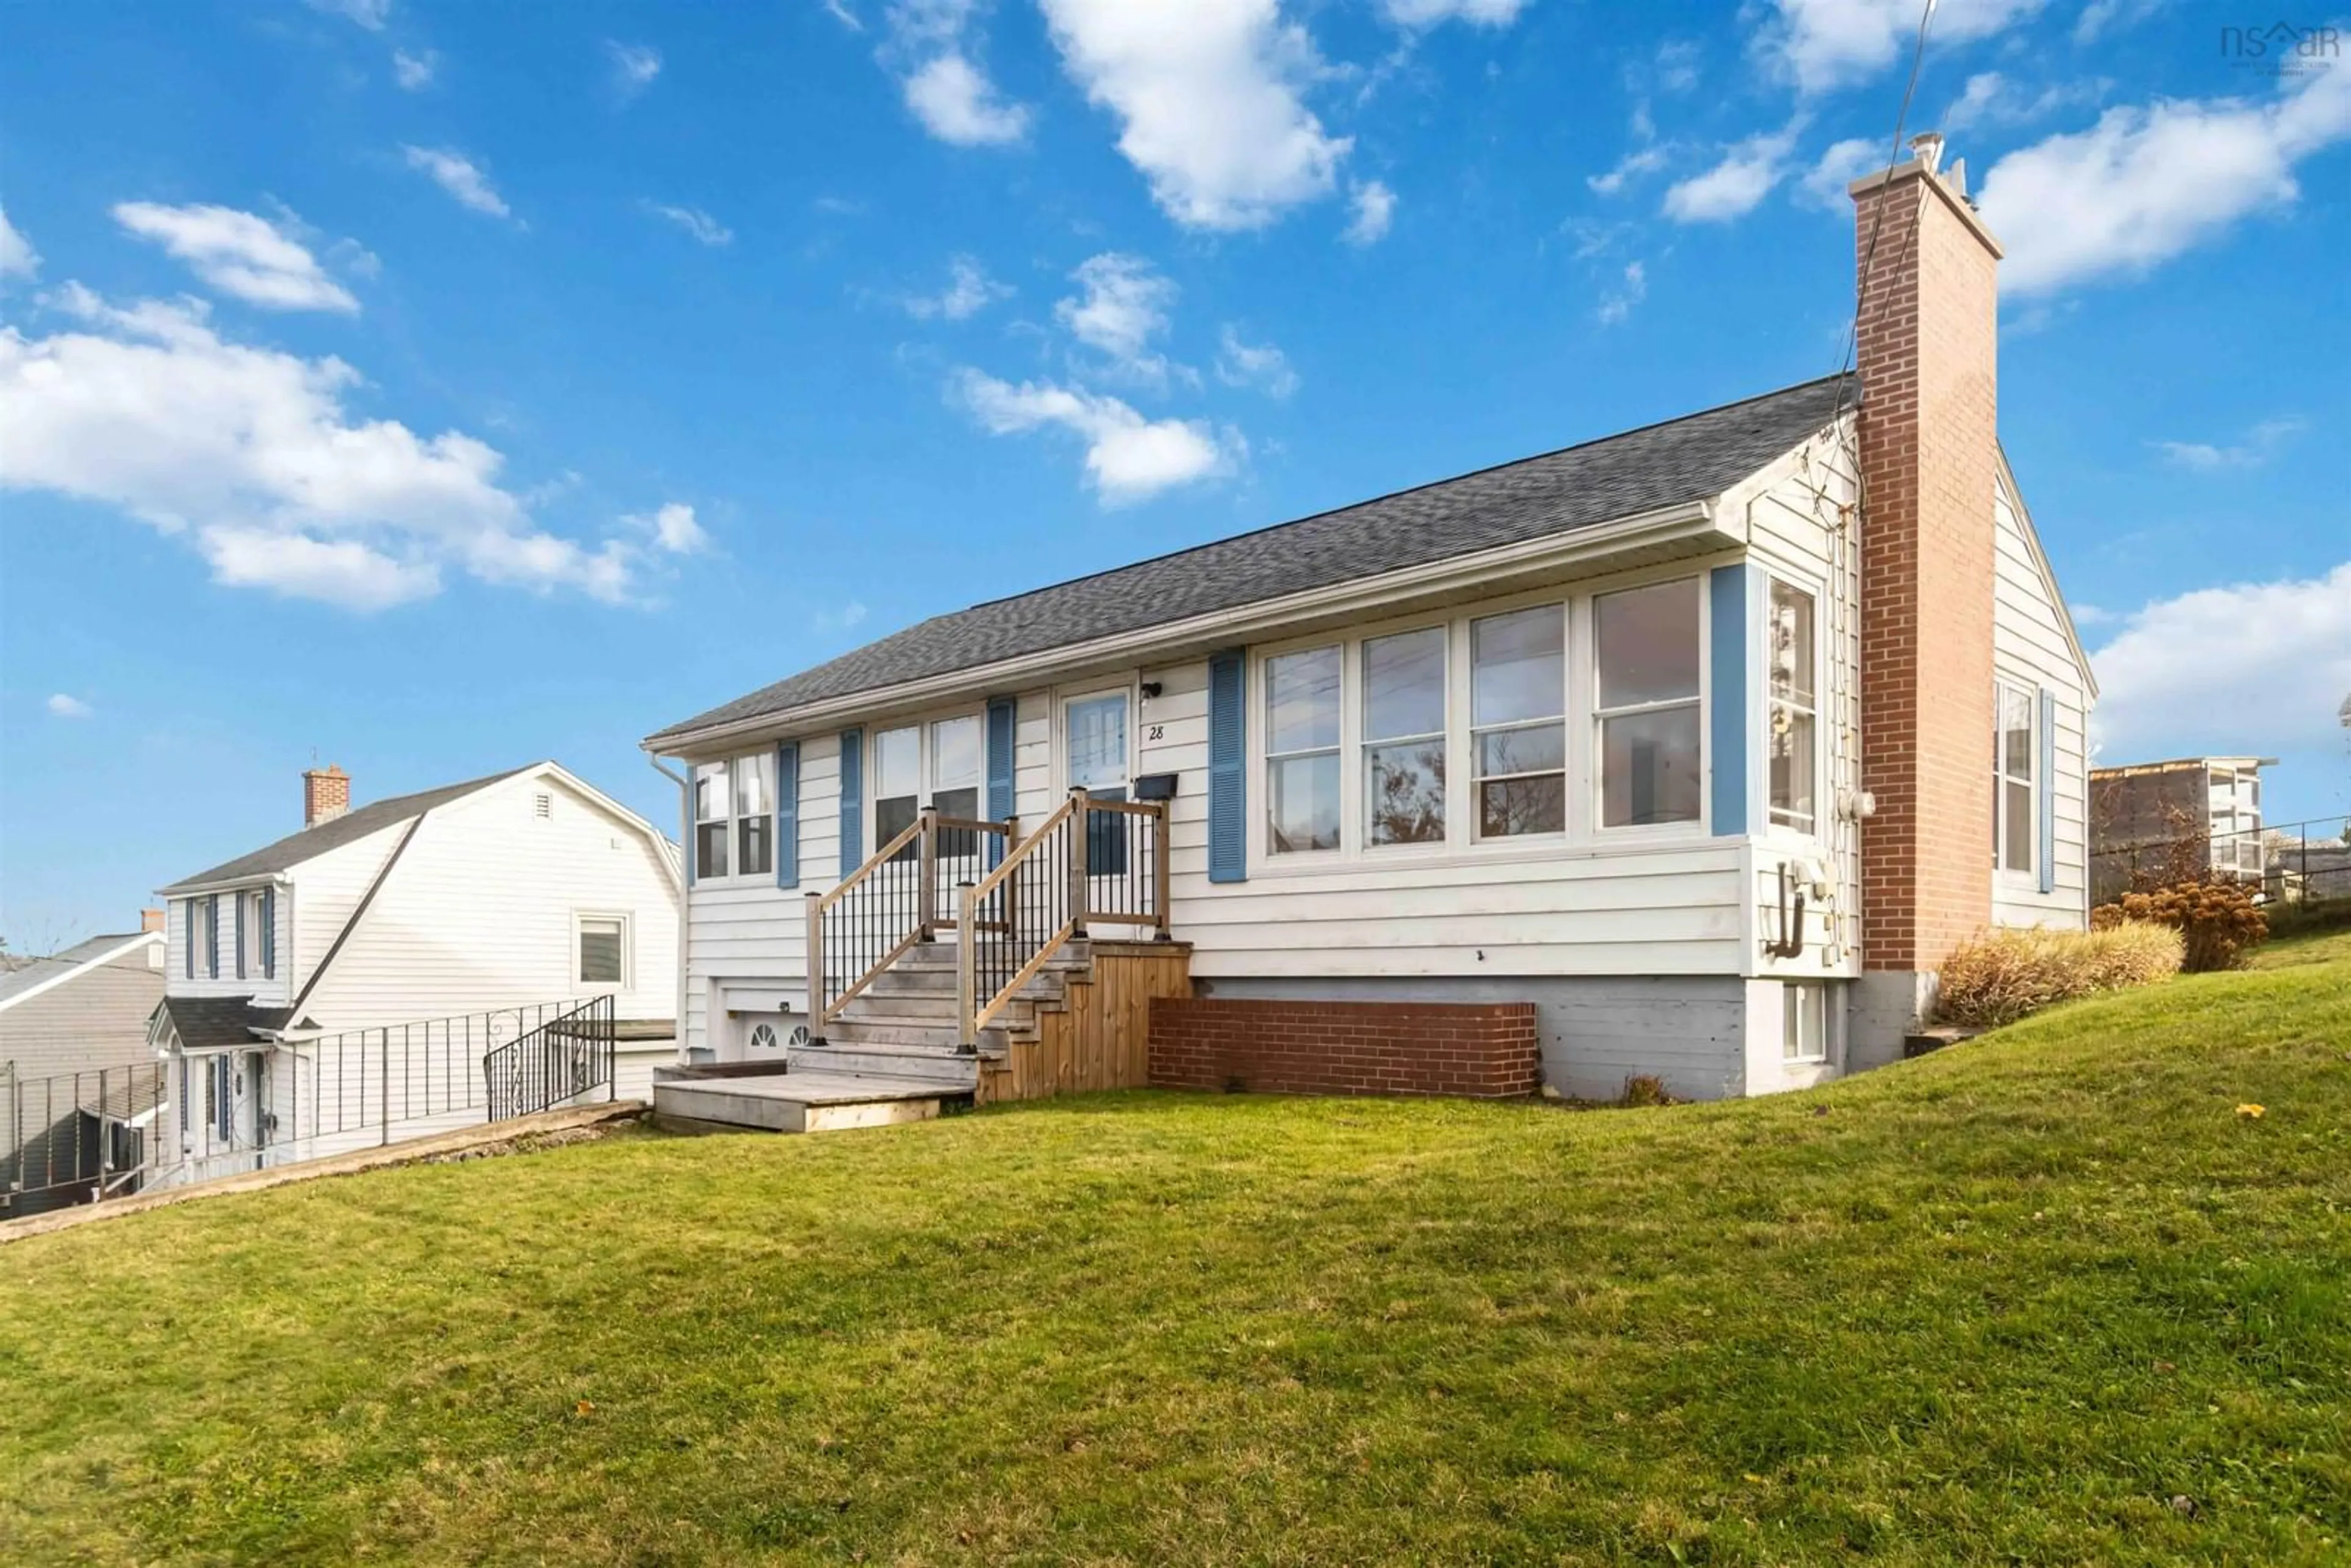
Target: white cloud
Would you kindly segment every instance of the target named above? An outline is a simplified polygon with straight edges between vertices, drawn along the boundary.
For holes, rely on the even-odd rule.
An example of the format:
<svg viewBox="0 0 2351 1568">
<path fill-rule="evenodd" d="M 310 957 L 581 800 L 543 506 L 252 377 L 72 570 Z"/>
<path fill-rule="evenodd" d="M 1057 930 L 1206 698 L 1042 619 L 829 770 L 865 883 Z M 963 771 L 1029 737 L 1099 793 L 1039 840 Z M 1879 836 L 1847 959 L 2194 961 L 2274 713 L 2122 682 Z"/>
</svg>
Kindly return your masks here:
<svg viewBox="0 0 2351 1568">
<path fill-rule="evenodd" d="M 2286 439 L 2306 428 L 2306 422 L 2297 417 L 2266 420 L 2253 426 L 2243 442 L 2232 445 L 2166 440 L 2155 443 L 2173 465 L 2199 472 L 2207 472 L 2259 467 L 2270 462 Z"/>
<path fill-rule="evenodd" d="M 663 69 L 663 57 L 657 49 L 648 46 L 628 45 L 608 38 L 604 46 L 611 67 L 613 87 L 623 102 L 632 99 L 652 85 Z"/>
<path fill-rule="evenodd" d="M 2152 15 L 2165 4 L 2165 0 L 2093 0 L 2080 14 L 2073 32 L 2076 44 L 2091 44 L 2109 31 L 2134 25 Z"/>
<path fill-rule="evenodd" d="M 48 697 L 45 705 L 47 712 L 55 716 L 70 720 L 86 719 L 93 716 L 94 709 L 85 701 L 65 693 L 57 693 Z"/>
<path fill-rule="evenodd" d="M 698 242 L 707 246 L 723 246 L 731 244 L 735 236 L 733 232 L 706 212 L 697 207 L 671 205 L 648 202 L 646 205 L 647 211 L 681 227 Z"/>
<path fill-rule="evenodd" d="M 1106 252 L 1088 259 L 1071 274 L 1082 293 L 1056 302 L 1055 317 L 1079 341 L 1101 352 L 1115 371 L 1134 379 L 1162 383 L 1171 369 L 1165 359 L 1151 350 L 1152 341 L 1166 333 L 1178 288 L 1139 256 Z"/>
<path fill-rule="evenodd" d="M 1625 266 L 1622 272 L 1619 286 L 1604 296 L 1596 311 L 1597 319 L 1604 325 L 1619 325 L 1628 318 L 1633 308 L 1646 298 L 1646 285 L 1645 262 L 1635 259 Z"/>
<path fill-rule="evenodd" d="M 1384 237 L 1391 228 L 1398 198 L 1384 182 L 1373 180 L 1355 185 L 1351 193 L 1353 216 L 1342 238 L 1359 247 L 1373 245 Z"/>
<path fill-rule="evenodd" d="M 157 243 L 213 287 L 252 304 L 279 310 L 325 310 L 354 314 L 360 308 L 356 298 L 326 273 L 309 250 L 264 218 L 246 212 L 208 204 L 171 206 L 137 202 L 116 204 L 111 214 L 128 233 Z"/>
<path fill-rule="evenodd" d="M 312 8 L 327 14 L 341 16 L 371 31 L 381 31 L 387 24 L 392 8 L 392 0 L 307 0 Z"/>
<path fill-rule="evenodd" d="M 2272 99 L 2159 100 L 2151 106 L 2110 109 L 2088 131 L 2055 136 L 2001 158 L 1983 178 L 1978 198 L 1985 219 L 2006 248 L 2002 288 L 2017 295 L 2048 291 L 2105 275 L 2141 273 L 2207 239 L 2249 214 L 2292 205 L 2300 196 L 2294 164 L 2351 136 L 2351 70 L 2337 67 L 2292 81 Z"/>
<path fill-rule="evenodd" d="M 1271 344 L 1253 345 L 1247 343 L 1230 323 L 1222 327 L 1216 371 L 1219 379 L 1230 386 L 1258 388 L 1280 401 L 1293 395 L 1301 382 L 1280 349 Z"/>
<path fill-rule="evenodd" d="M 653 514 L 624 516 L 621 521 L 647 534 L 660 549 L 674 554 L 695 554 L 707 548 L 710 537 L 697 521 L 695 508 L 687 504 L 673 502 L 663 505 Z"/>
<path fill-rule="evenodd" d="M 1660 45 L 1656 52 L 1655 67 L 1657 86 L 1668 92 L 1687 92 L 1697 85 L 1699 76 L 1700 46 L 1697 41 L 1669 39 Z"/>
<path fill-rule="evenodd" d="M 510 208 L 489 183 L 486 172 L 463 154 L 445 149 L 435 150 L 408 145 L 402 148 L 408 167 L 425 173 L 462 204 L 473 210 L 501 218 L 510 217 Z"/>
<path fill-rule="evenodd" d="M 2123 631 L 2092 656 L 2101 690 L 2093 727 L 2104 760 L 2114 762 L 2172 755 L 2264 754 L 2340 746 L 2336 709 L 2351 682 L 2351 561 L 2319 577 L 2205 589 L 2151 603 L 2129 616 Z"/>
<path fill-rule="evenodd" d="M 977 66 L 960 54 L 946 54 L 934 57 L 904 79 L 904 100 L 919 120 L 938 139 L 959 145 L 973 146 L 1003 144 L 1019 141 L 1026 134 L 1029 118 L 1027 107 L 1005 102 Z"/>
<path fill-rule="evenodd" d="M 2029 123 L 2063 110 L 2094 105 L 2104 98 L 2114 85 L 2104 77 L 2051 83 L 2035 91 L 2021 87 L 2012 78 L 1994 70 L 1970 75 L 1960 96 L 1944 113 L 1938 129 L 1952 135 L 1974 128 Z"/>
<path fill-rule="evenodd" d="M 1803 92 L 1816 93 L 1861 81 L 1909 57 L 1923 9 L 1918 0 L 1775 0 L 1775 16 L 1761 32 L 1760 42 L 1767 59 Z M 1949 45 L 1988 37 L 2040 8 L 2043 0 L 1940 0 L 1929 33 L 1935 43 Z"/>
<path fill-rule="evenodd" d="M 4 207 L 0 207 L 0 280 L 14 277 L 30 278 L 37 275 L 41 258 L 26 236 L 8 220 Z"/>
<path fill-rule="evenodd" d="M 1728 222 L 1754 210 L 1788 172 L 1787 157 L 1792 148 L 1798 126 L 1792 125 L 1781 131 L 1752 135 L 1728 148 L 1722 160 L 1709 170 L 1675 183 L 1667 190 L 1662 208 L 1667 216 L 1679 223 Z"/>
<path fill-rule="evenodd" d="M 1095 104 L 1112 110 L 1122 121 L 1119 150 L 1146 179 L 1158 204 L 1176 222 L 1193 227 L 1235 231 L 1263 226 L 1290 207 L 1327 195 L 1352 141 L 1330 135 L 1301 99 L 1304 88 L 1325 71 L 1304 28 L 1281 20 L 1276 0 L 1187 0 L 1183 5 L 1135 4 L 1134 0 L 1040 0 L 1066 70 Z"/>
<path fill-rule="evenodd" d="M 1887 145 L 1870 138 L 1850 138 L 1833 142 L 1798 183 L 1799 200 L 1805 204 L 1841 214 L 1850 214 L 1852 207 L 1849 186 L 1866 172 L 1889 167 L 1890 162 Z"/>
<path fill-rule="evenodd" d="M 823 8 L 838 22 L 852 32 L 862 33 L 865 30 L 862 22 L 841 0 L 822 0 Z"/>
<path fill-rule="evenodd" d="M 1454 18 L 1475 26 L 1502 26 L 1513 23 L 1528 0 L 1384 0 L 1384 9 L 1391 21 L 1400 26 L 1428 27 Z"/>
<path fill-rule="evenodd" d="M 1669 148 L 1660 144 L 1652 143 L 1629 151 L 1616 164 L 1604 173 L 1587 177 L 1587 184 L 1597 195 L 1615 195 L 1630 181 L 1654 172 L 1665 166 L 1671 155 Z"/>
<path fill-rule="evenodd" d="M 1241 445 L 1236 434 L 1217 433 L 1203 423 L 1172 419 L 1148 420 L 1120 400 L 1048 383 L 1025 382 L 1016 386 L 967 368 L 951 382 L 950 392 L 990 434 L 1006 434 L 1057 426 L 1081 436 L 1086 444 L 1084 461 L 1089 482 L 1107 506 L 1143 500 L 1166 489 L 1231 473 Z"/>
<path fill-rule="evenodd" d="M 1029 109 L 1004 99 L 979 62 L 981 0 L 893 0 L 886 14 L 888 36 L 877 57 L 899 76 L 905 102 L 919 121 L 936 138 L 961 146 L 1003 145 L 1021 141 L 1029 127 Z"/>
<path fill-rule="evenodd" d="M 420 91 L 431 85 L 438 72 L 439 56 L 431 49 L 410 50 L 397 49 L 392 56 L 395 79 L 399 87 L 407 91 Z"/>
<path fill-rule="evenodd" d="M 998 299 L 1008 298 L 1015 292 L 1010 287 L 991 279 L 975 258 L 960 254 L 949 258 L 949 282 L 939 295 L 908 297 L 901 302 L 909 314 L 920 319 L 938 319 L 955 321 L 966 320 Z"/>
<path fill-rule="evenodd" d="M 0 327 L 0 425 L 13 435 L 0 451 L 0 489 L 48 491 L 115 506 L 168 533 L 187 535 L 220 580 L 370 611 L 436 591 L 444 566 L 488 581 L 542 591 L 568 588 L 614 601 L 628 597 L 636 549 L 620 539 L 592 547 L 541 530 L 524 500 L 500 485 L 501 455 L 479 440 L 455 431 L 423 438 L 396 421 L 357 417 L 345 406 L 360 376 L 338 358 L 308 359 L 220 337 L 199 299 L 116 307 L 71 282 L 47 299 L 75 322 L 40 339 Z"/>
</svg>

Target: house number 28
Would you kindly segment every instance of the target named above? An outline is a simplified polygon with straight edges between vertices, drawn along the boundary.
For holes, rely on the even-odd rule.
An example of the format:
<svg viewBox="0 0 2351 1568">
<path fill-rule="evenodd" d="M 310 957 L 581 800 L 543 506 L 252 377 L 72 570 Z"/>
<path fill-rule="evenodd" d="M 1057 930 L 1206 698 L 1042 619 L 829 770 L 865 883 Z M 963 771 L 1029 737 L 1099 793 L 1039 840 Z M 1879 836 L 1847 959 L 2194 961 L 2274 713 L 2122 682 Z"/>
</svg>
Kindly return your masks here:
<svg viewBox="0 0 2351 1568">
<path fill-rule="evenodd" d="M 1158 741 L 1164 738 L 1164 725 L 1155 724 L 1147 727 L 1145 737 L 1146 741 Z"/>
</svg>

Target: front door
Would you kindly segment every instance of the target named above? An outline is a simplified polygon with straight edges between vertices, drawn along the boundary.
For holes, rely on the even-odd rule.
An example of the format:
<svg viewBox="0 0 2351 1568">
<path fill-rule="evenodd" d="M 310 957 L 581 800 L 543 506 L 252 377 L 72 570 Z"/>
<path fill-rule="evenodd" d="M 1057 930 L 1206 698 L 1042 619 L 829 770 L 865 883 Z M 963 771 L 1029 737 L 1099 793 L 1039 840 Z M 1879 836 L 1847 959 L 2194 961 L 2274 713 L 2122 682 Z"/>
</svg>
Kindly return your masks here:
<svg viewBox="0 0 2351 1568">
<path fill-rule="evenodd" d="M 1120 690 L 1068 698 L 1063 708 L 1067 786 L 1084 789 L 1092 799 L 1124 802 L 1130 798 L 1129 693 Z M 1092 879 L 1123 878 L 1127 868 L 1127 822 L 1123 816 L 1107 813 L 1091 820 L 1088 840 L 1088 869 Z"/>
</svg>

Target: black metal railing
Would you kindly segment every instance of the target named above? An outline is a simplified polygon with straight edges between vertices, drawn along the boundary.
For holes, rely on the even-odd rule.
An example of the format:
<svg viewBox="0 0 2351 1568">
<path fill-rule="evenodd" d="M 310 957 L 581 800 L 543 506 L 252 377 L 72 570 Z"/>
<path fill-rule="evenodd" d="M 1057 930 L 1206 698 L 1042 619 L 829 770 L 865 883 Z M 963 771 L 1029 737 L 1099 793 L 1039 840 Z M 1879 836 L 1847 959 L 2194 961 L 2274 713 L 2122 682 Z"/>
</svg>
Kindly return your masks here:
<svg viewBox="0 0 2351 1568">
<path fill-rule="evenodd" d="M 494 1122 L 534 1113 L 604 1089 L 608 1100 L 617 1092 L 614 1074 L 617 1034 L 614 998 L 601 996 L 549 1019 L 515 1040 L 483 1056 L 483 1068 L 487 1119 Z"/>
<path fill-rule="evenodd" d="M 16 1218 L 138 1191 L 152 1167 L 160 1115 L 166 1106 L 168 1078 L 163 1062 L 144 1062 L 127 1066 L 19 1079 L 10 1064 L 0 1064 L 0 1219 Z"/>
<path fill-rule="evenodd" d="M 958 1016 L 964 1042 L 970 1045 L 1057 950 L 1070 941 L 1088 937 L 1095 925 L 1146 926 L 1161 940 L 1169 936 L 1165 807 L 1159 804 L 1096 799 L 1075 788 L 1065 803 L 982 879 L 964 889 L 958 943 Z"/>
<path fill-rule="evenodd" d="M 2190 832 L 2143 839 L 2091 852 L 2092 901 L 2109 904 L 2128 892 L 2182 881 L 2216 880 L 2257 883 L 2271 899 L 2297 903 L 2351 895 L 2351 817 L 2335 817 L 2221 832 Z"/>
<path fill-rule="evenodd" d="M 820 1035 L 822 1025 L 909 948 L 958 925 L 957 889 L 976 881 L 1006 857 L 1017 822 L 946 817 L 927 807 L 833 890 L 807 896 L 807 938 L 812 1031 Z"/>
</svg>

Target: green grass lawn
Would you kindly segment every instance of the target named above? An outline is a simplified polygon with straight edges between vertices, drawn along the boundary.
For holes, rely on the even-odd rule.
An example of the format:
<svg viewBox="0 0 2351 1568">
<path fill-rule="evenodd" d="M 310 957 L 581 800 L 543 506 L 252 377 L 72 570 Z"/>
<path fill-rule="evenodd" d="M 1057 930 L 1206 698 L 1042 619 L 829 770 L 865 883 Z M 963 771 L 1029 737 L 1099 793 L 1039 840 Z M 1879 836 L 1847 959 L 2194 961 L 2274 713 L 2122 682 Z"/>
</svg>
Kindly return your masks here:
<svg viewBox="0 0 2351 1568">
<path fill-rule="evenodd" d="M 984 1113 L 923 1127 L 815 1138 L 634 1136 L 496 1161 L 382 1172 L 141 1214 L 0 1248 L 0 1561 L 884 1562 L 2327 1562 L 2351 1556 L 2351 940 L 2266 954 L 2262 968 L 2071 1006 L 1986 1040 L 1802 1096 L 1652 1111 L 1129 1094 Z"/>
</svg>

